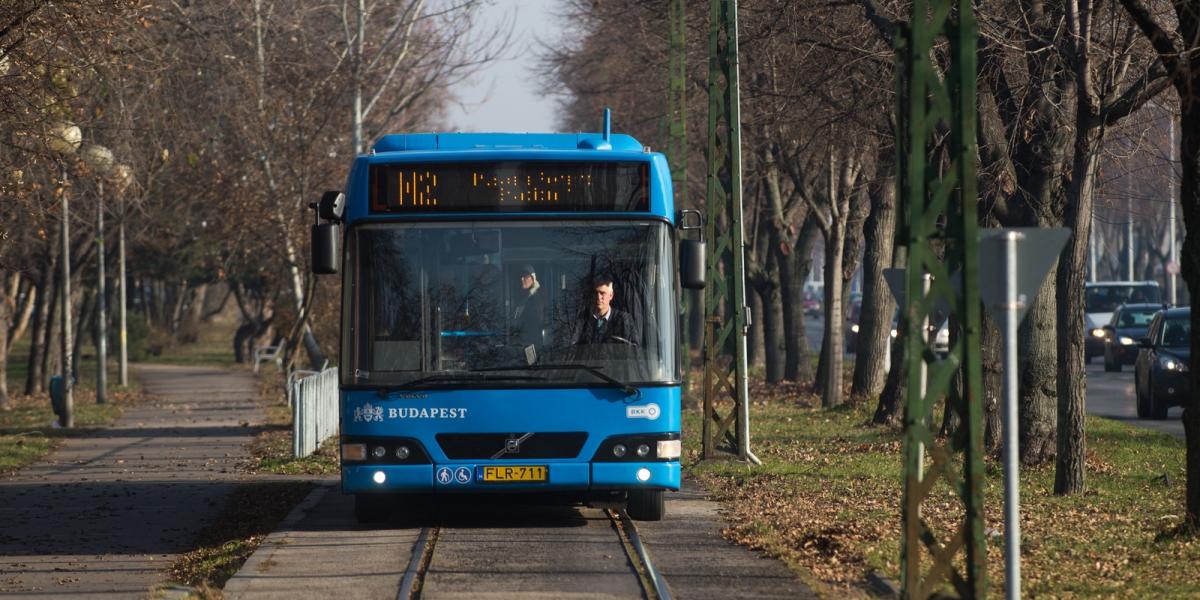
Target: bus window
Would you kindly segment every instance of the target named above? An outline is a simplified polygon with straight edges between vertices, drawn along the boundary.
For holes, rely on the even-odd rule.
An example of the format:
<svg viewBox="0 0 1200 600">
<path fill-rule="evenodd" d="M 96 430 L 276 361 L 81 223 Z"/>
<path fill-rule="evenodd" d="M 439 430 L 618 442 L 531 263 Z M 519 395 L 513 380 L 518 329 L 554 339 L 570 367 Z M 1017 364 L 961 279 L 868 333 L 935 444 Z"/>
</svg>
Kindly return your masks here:
<svg viewBox="0 0 1200 600">
<path fill-rule="evenodd" d="M 568 364 L 584 364 L 631 383 L 676 381 L 674 296 L 670 267 L 672 245 L 667 224 L 657 222 L 489 223 L 486 230 L 470 224 L 429 223 L 364 225 L 351 229 L 347 246 L 352 253 L 346 330 L 356 332 L 347 353 L 355 384 L 397 385 L 432 375 L 463 373 L 505 375 L 505 371 Z M 603 275 L 609 278 L 612 329 L 598 336 L 593 332 L 581 344 L 580 325 L 595 322 L 594 281 Z M 526 270 L 537 271 L 541 297 L 536 304 L 538 332 L 533 336 L 521 295 L 530 293 L 518 283 Z M 595 383 L 595 376 L 586 370 L 538 370 L 537 377 L 548 385 Z M 520 385 L 531 385 L 527 376 Z"/>
</svg>

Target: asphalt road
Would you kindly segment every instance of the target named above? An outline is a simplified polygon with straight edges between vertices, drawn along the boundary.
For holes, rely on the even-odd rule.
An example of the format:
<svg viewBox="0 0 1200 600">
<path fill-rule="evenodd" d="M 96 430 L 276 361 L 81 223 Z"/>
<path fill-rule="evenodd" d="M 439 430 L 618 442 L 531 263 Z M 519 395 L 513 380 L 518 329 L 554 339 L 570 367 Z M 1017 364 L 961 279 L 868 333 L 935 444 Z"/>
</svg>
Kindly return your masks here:
<svg viewBox="0 0 1200 600">
<path fill-rule="evenodd" d="M 1127 366 L 1119 373 L 1104 372 L 1102 358 L 1096 357 L 1087 368 L 1087 410 L 1089 414 L 1125 421 L 1138 426 L 1164 432 L 1180 438 L 1184 438 L 1184 430 L 1181 420 L 1182 408 L 1174 407 L 1169 410 L 1167 420 L 1150 420 L 1137 418 L 1134 390 L 1134 378 L 1132 366 Z"/>
<path fill-rule="evenodd" d="M 1181 420 L 1182 408 L 1174 407 L 1170 409 L 1166 420 L 1137 419 L 1134 392 L 1134 379 L 1132 366 L 1125 366 L 1120 373 L 1104 372 L 1102 357 L 1096 357 L 1087 367 L 1087 410 L 1089 414 L 1128 422 L 1134 425 L 1167 433 L 1182 439 L 1184 435 L 1183 426 Z M 824 330 L 821 318 L 807 317 L 805 321 L 806 333 L 812 348 L 819 349 Z"/>
</svg>

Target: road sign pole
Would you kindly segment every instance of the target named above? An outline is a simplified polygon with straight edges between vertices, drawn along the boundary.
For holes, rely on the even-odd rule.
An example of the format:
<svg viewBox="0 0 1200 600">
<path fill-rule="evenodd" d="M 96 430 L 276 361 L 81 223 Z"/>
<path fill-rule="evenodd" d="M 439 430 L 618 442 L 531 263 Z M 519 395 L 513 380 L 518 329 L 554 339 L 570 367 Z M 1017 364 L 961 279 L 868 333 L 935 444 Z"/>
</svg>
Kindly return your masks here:
<svg viewBox="0 0 1200 600">
<path fill-rule="evenodd" d="M 104 182 L 98 182 L 97 219 L 97 304 L 96 327 L 97 361 L 96 402 L 102 404 L 106 402 L 107 373 L 107 335 L 106 278 L 104 224 Z"/>
<path fill-rule="evenodd" d="M 1177 291 L 1177 278 L 1179 261 L 1176 234 L 1176 193 L 1177 187 L 1174 177 L 1174 172 L 1177 153 L 1175 126 L 1175 117 L 1172 113 L 1169 117 L 1169 141 L 1170 155 L 1169 182 L 1168 186 L 1169 192 L 1169 231 L 1170 261 L 1173 267 L 1172 272 L 1168 275 L 1169 298 L 1171 305 L 1175 306 L 1178 302 Z"/>
<path fill-rule="evenodd" d="M 1005 281 L 1004 286 L 1005 300 L 1003 308 L 1004 334 L 1004 452 L 1003 460 L 1005 492 L 1005 567 L 1007 589 L 1005 598 L 1014 600 L 1020 597 L 1020 553 L 1018 430 L 1018 400 L 1019 368 L 1017 356 L 1018 334 L 1022 305 L 1018 290 L 1018 244 L 1025 236 L 1018 231 L 1007 231 L 1002 236 L 1004 247 Z"/>
</svg>

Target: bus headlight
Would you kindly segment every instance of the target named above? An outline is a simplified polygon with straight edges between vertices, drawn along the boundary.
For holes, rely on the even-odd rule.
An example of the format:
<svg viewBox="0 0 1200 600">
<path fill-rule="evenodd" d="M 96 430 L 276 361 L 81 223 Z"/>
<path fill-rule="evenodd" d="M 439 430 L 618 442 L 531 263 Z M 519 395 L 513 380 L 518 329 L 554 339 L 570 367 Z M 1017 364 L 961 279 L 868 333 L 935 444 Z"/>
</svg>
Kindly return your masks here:
<svg viewBox="0 0 1200 600">
<path fill-rule="evenodd" d="M 636 471 L 636 476 L 639 481 L 644 482 L 649 480 L 651 476 L 650 470 L 644 467 Z"/>
<path fill-rule="evenodd" d="M 386 448 L 382 446 L 377 446 L 372 450 L 372 454 L 376 459 L 380 459 L 386 456 L 387 452 Z"/>
<path fill-rule="evenodd" d="M 640 462 L 663 461 L 679 461 L 681 454 L 680 432 L 664 432 L 661 433 L 625 434 L 608 437 L 601 442 L 591 460 L 597 462 Z"/>
<path fill-rule="evenodd" d="M 410 455 L 410 451 L 407 446 L 400 446 L 396 448 L 395 454 L 396 458 L 403 461 L 407 459 Z"/>
<path fill-rule="evenodd" d="M 657 442 L 657 457 L 664 459 L 678 459 L 681 455 L 681 440 L 662 440 Z"/>
<path fill-rule="evenodd" d="M 386 474 L 382 471 L 376 471 L 373 475 L 373 481 L 377 484 L 383 484 L 386 480 Z"/>
</svg>

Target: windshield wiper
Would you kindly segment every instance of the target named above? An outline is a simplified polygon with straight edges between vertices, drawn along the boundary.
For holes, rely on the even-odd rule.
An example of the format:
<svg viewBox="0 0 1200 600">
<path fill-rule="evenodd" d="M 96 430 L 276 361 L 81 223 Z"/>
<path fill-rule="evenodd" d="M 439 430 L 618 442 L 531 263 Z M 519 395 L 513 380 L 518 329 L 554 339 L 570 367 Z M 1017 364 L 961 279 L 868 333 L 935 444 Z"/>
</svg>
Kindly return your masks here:
<svg viewBox="0 0 1200 600">
<path fill-rule="evenodd" d="M 386 397 L 396 392 L 412 389 L 419 389 L 435 383 L 444 383 L 465 382 L 469 383 L 499 381 L 545 381 L 544 377 L 524 375 L 496 376 L 489 376 L 473 372 L 466 372 L 462 373 L 452 373 L 431 375 L 400 384 L 378 389 L 376 393 L 381 397 Z"/>
<path fill-rule="evenodd" d="M 583 364 L 545 364 L 541 365 L 519 365 L 473 369 L 472 372 L 483 372 L 517 370 L 539 371 L 544 370 L 584 370 L 604 381 L 619 388 L 627 395 L 640 395 L 640 390 L 636 387 L 603 373 L 600 367 Z"/>
</svg>

